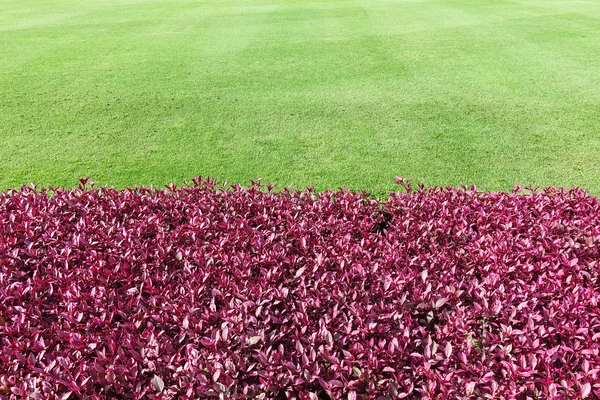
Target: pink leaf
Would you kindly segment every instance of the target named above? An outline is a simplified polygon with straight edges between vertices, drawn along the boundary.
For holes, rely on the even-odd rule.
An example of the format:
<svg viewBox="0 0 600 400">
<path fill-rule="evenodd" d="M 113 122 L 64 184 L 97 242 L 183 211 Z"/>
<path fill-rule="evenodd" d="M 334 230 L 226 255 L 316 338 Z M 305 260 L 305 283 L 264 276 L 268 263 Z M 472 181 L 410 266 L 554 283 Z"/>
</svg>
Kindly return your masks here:
<svg viewBox="0 0 600 400">
<path fill-rule="evenodd" d="M 152 385 L 155 391 L 162 392 L 164 388 L 164 383 L 162 379 L 157 375 L 154 375 L 154 376 L 151 381 Z"/>
<path fill-rule="evenodd" d="M 580 393 L 582 399 L 587 398 L 591 392 L 591 385 L 589 382 L 582 385 L 581 386 Z"/>
<path fill-rule="evenodd" d="M 261 336 L 252 336 L 254 337 L 250 337 L 247 342 L 249 346 L 255 345 L 257 343 L 261 340 Z"/>
</svg>

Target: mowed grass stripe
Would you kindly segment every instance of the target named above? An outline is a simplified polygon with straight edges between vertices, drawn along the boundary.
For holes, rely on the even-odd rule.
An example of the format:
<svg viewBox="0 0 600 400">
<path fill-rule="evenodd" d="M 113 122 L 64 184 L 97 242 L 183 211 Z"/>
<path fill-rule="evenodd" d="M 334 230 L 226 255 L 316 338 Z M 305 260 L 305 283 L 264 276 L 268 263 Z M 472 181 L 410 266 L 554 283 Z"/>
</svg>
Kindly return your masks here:
<svg viewBox="0 0 600 400">
<path fill-rule="evenodd" d="M 429 185 L 475 183 L 485 190 L 506 189 L 516 184 L 583 186 L 595 192 L 600 190 L 600 168 L 596 160 L 600 146 L 600 1 L 412 1 L 282 0 L 130 1 L 0 0 L 0 187 L 15 187 L 32 180 L 47 185 L 74 185 L 78 177 L 91 175 L 98 182 L 122 187 L 137 184 L 160 185 L 198 175 L 210 175 L 234 182 L 260 177 L 281 185 L 367 188 L 379 194 L 392 189 L 394 175 L 409 176 Z"/>
</svg>

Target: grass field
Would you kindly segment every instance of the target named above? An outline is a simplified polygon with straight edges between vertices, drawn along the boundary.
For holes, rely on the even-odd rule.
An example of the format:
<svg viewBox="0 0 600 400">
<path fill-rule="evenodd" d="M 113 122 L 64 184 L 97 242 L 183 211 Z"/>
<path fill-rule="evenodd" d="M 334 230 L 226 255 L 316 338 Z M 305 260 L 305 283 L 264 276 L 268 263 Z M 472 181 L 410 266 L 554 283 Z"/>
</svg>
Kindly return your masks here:
<svg viewBox="0 0 600 400">
<path fill-rule="evenodd" d="M 258 177 L 280 185 L 365 188 L 380 193 L 393 188 L 394 175 L 408 176 L 429 185 L 473 183 L 488 191 L 520 184 L 584 186 L 596 194 L 600 189 L 600 1 L 532 0 L 121 0 L 0 0 L 0 188 L 13 187 L 33 181 L 48 185 L 74 186 L 83 175 L 119 187 L 141 184 L 159 185 L 203 174 L 240 183 Z"/>
</svg>

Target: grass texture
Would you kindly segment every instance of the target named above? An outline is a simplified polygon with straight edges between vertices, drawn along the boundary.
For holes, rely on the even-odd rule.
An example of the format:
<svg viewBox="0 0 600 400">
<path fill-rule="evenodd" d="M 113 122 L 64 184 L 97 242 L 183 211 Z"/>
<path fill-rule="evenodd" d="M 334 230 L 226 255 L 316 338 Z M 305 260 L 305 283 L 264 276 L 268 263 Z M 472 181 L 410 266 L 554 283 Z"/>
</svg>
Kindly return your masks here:
<svg viewBox="0 0 600 400">
<path fill-rule="evenodd" d="M 83 176 L 118 187 L 146 184 L 160 185 L 203 174 L 241 183 L 255 177 L 284 186 L 303 187 L 316 184 L 318 189 L 348 187 L 382 193 L 393 188 L 394 175 L 411 177 L 428 185 L 476 184 L 484 190 L 506 189 L 518 184 L 582 186 L 594 192 L 600 191 L 600 1 L 534 0 L 131 0 L 0 0 L 0 188 L 16 187 L 29 182 L 72 187 Z"/>
</svg>

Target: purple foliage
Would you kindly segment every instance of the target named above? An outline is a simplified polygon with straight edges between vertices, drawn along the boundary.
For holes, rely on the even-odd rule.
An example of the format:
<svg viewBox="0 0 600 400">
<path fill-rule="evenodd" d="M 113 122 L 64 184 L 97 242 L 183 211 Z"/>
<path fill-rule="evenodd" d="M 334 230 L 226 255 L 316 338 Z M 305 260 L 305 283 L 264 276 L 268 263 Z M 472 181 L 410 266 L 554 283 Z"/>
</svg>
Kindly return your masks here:
<svg viewBox="0 0 600 400">
<path fill-rule="evenodd" d="M 322 193 L 282 191 L 277 194 L 255 182 L 251 187 L 215 188 L 215 181 L 196 178 L 190 186 L 160 190 L 141 188 L 118 190 L 82 185 L 74 190 L 25 188 L 0 194 L 0 399 L 164 399 L 209 397 L 227 399 L 470 399 L 600 398 L 600 282 L 599 278 L 600 204 L 583 190 L 554 189 L 491 193 L 449 188 L 412 189 L 408 181 L 397 179 L 407 190 L 381 202 L 346 190 Z"/>
</svg>

